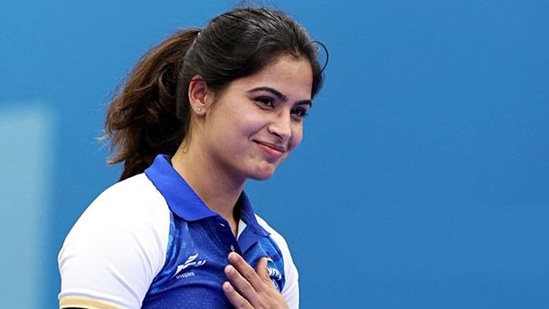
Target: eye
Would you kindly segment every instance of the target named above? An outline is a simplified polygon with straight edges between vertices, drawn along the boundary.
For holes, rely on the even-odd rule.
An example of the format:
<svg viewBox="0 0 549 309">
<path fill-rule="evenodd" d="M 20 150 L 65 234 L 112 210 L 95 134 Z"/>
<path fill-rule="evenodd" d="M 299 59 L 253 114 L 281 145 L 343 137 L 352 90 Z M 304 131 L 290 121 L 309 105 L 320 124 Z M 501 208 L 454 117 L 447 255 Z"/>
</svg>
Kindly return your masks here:
<svg viewBox="0 0 549 309">
<path fill-rule="evenodd" d="M 256 97 L 254 100 L 264 107 L 268 107 L 270 108 L 274 107 L 275 100 L 273 98 L 266 96 L 259 96 L 261 97 Z"/>
<path fill-rule="evenodd" d="M 307 116 L 308 114 L 308 109 L 304 107 L 294 107 L 291 111 L 292 115 L 294 115 L 299 118 L 303 118 Z"/>
</svg>

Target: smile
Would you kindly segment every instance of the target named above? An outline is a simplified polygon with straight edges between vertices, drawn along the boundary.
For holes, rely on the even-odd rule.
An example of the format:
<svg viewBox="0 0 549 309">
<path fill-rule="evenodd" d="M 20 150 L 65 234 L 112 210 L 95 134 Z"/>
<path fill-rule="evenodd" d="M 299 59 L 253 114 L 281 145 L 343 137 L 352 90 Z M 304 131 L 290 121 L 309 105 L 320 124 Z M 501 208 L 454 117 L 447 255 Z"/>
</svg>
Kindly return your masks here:
<svg viewBox="0 0 549 309">
<path fill-rule="evenodd" d="M 281 146 L 269 143 L 259 141 L 255 141 L 260 147 L 263 151 L 265 153 L 270 157 L 274 159 L 278 159 L 279 158 L 286 152 L 286 148 Z"/>
</svg>

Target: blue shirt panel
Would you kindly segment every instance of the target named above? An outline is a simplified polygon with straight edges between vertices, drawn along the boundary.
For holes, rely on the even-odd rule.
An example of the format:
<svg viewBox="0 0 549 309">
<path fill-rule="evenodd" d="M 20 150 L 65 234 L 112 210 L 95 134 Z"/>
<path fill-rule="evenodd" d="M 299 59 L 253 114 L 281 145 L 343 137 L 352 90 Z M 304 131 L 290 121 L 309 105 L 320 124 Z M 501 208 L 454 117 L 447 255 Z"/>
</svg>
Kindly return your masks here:
<svg viewBox="0 0 549 309">
<path fill-rule="evenodd" d="M 234 237 L 227 221 L 216 213 L 210 210 L 180 175 L 171 166 L 169 156 L 159 155 L 145 173 L 166 200 L 171 211 L 170 226 L 166 260 L 164 266 L 153 280 L 143 302 L 143 308 L 232 308 L 221 287 L 223 282 L 227 280 L 223 270 L 228 263 L 227 258 L 230 251 L 237 251 L 254 268 L 261 257 L 270 257 L 268 268 L 271 279 L 278 290 L 282 291 L 285 282 L 284 273 L 284 263 L 280 249 L 265 230 L 257 222 L 253 209 L 244 191 L 236 204 L 241 209 L 241 220 L 246 223 L 246 227 L 241 233 L 238 240 Z"/>
</svg>

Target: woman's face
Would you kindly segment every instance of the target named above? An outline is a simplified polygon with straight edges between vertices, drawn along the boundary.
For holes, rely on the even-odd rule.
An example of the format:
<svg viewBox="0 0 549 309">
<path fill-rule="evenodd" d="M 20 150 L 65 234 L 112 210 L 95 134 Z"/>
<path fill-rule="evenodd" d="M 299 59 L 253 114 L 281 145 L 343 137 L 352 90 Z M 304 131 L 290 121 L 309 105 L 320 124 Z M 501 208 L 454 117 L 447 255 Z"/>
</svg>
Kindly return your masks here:
<svg viewBox="0 0 549 309">
<path fill-rule="evenodd" d="M 303 136 L 303 118 L 311 107 L 312 69 L 308 60 L 289 56 L 281 56 L 277 61 L 255 74 L 235 80 L 229 84 L 227 88 L 215 97 L 215 102 L 207 110 L 203 130 L 204 154 L 210 156 L 210 161 L 219 170 L 237 181 L 244 181 L 249 178 L 261 180 L 269 178 L 278 166 L 301 141 Z"/>
</svg>

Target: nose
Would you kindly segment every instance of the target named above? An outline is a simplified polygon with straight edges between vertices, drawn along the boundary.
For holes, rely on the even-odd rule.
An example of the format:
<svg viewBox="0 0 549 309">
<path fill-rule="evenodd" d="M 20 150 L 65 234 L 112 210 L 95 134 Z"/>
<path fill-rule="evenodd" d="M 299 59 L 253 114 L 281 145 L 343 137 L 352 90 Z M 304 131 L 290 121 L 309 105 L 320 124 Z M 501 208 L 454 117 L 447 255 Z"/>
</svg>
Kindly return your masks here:
<svg viewBox="0 0 549 309">
<path fill-rule="evenodd" d="M 272 134 L 278 137 L 281 142 L 287 142 L 292 135 L 292 125 L 291 116 L 289 111 L 281 111 L 275 115 L 275 116 L 268 126 L 268 131 Z"/>
</svg>

